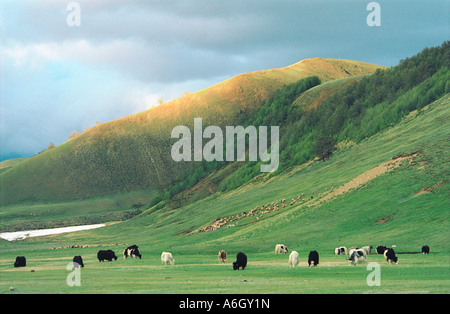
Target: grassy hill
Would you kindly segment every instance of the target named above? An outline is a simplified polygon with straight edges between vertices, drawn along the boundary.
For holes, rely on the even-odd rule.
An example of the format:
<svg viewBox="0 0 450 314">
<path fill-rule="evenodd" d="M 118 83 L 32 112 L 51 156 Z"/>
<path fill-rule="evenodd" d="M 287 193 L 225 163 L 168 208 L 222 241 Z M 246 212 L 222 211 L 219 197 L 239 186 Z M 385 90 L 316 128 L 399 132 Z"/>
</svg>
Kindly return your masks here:
<svg viewBox="0 0 450 314">
<path fill-rule="evenodd" d="M 28 158 L 15 158 L 13 159 L 5 160 L 0 162 L 0 173 L 5 171 L 13 167 L 18 164 L 27 159 Z"/>
<path fill-rule="evenodd" d="M 447 245 L 448 233 L 448 179 L 450 172 L 448 150 L 450 130 L 446 122 L 450 114 L 450 96 L 447 95 L 426 107 L 421 112 L 415 111 L 403 119 L 399 124 L 356 145 L 339 150 L 327 161 L 315 161 L 296 167 L 281 175 L 270 178 L 262 177 L 231 191 L 223 193 L 219 192 L 185 206 L 173 209 L 168 206 L 160 208 L 156 206 L 128 221 L 95 231 L 96 240 L 85 243 L 138 242 L 149 245 L 148 250 L 157 252 L 165 247 L 180 252 L 215 252 L 217 245 L 236 250 L 243 247 L 252 252 L 265 252 L 272 249 L 276 242 L 281 242 L 291 247 L 333 248 L 340 243 L 349 247 L 384 243 L 388 245 L 396 244 L 402 251 L 418 251 L 422 244 L 428 243 L 438 251 L 450 252 Z M 220 218 L 228 218 L 242 216 L 213 231 L 196 232 Z M 270 213 L 241 216 L 243 212 L 249 213 L 253 208 L 269 204 Z M 355 179 L 359 181 L 343 192 L 339 193 L 328 199 L 324 197 Z M 83 235 L 69 235 L 69 243 L 82 243 L 88 239 Z M 386 162 L 393 163 L 375 175 L 370 174 Z M 273 211 L 273 202 L 278 203 L 280 209 Z M 286 199 L 286 207 L 281 207 L 281 199 Z"/>
<path fill-rule="evenodd" d="M 57 147 L 28 159 L 0 174 L 1 190 L 1 208 L 7 215 L 3 217 L 3 230 L 22 228 L 30 226 L 41 227 L 50 226 L 49 217 L 71 206 L 78 209 L 69 213 L 61 220 L 52 224 L 57 226 L 67 219 L 77 216 L 84 218 L 78 223 L 99 222 L 111 219 L 122 219 L 120 212 L 148 206 L 152 198 L 161 194 L 175 183 L 190 175 L 187 185 L 195 183 L 209 172 L 208 166 L 191 163 L 177 163 L 172 160 L 170 154 L 171 144 L 175 141 L 170 138 L 170 132 L 174 126 L 181 125 L 192 127 L 194 117 L 202 117 L 204 124 L 223 126 L 228 125 L 238 125 L 239 121 L 247 120 L 263 102 L 279 88 L 303 78 L 314 75 L 320 78 L 322 82 L 375 72 L 380 66 L 354 61 L 316 58 L 302 61 L 296 64 L 283 68 L 243 74 L 195 93 L 190 94 L 152 109 L 93 127 L 80 135 Z M 28 212 L 32 208 L 33 216 L 20 215 L 21 212 Z M 198 173 L 192 174 L 196 168 Z"/>
</svg>

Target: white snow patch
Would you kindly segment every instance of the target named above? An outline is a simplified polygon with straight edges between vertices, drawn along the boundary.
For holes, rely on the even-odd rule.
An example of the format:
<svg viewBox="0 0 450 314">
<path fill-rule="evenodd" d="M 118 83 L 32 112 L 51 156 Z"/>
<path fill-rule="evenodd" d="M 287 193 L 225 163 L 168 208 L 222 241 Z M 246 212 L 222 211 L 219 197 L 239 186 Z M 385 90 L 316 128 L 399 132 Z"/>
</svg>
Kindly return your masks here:
<svg viewBox="0 0 450 314">
<path fill-rule="evenodd" d="M 75 226 L 58 228 L 46 229 L 33 230 L 14 232 L 10 232 L 0 233 L 0 238 L 10 241 L 17 240 L 22 240 L 29 237 L 35 237 L 51 235 L 72 232 L 99 228 L 105 226 L 105 224 L 95 224 L 91 225 Z"/>
</svg>

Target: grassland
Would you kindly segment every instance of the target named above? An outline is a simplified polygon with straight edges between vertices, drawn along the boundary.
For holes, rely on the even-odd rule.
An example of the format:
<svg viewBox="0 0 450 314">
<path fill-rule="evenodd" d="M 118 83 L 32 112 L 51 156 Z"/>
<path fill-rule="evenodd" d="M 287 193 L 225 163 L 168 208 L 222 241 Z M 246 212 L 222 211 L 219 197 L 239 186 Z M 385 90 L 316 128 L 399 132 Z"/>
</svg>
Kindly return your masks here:
<svg viewBox="0 0 450 314">
<path fill-rule="evenodd" d="M 70 287 L 66 283 L 66 277 L 71 273 L 65 268 L 71 260 L 61 252 L 53 251 L 51 256 L 45 257 L 38 252 L 30 255 L 28 267 L 16 269 L 6 266 L 4 256 L 0 261 L 0 270 L 2 275 L 0 283 L 0 291 L 10 293 L 158 293 L 205 294 L 218 293 L 222 294 L 247 293 L 275 294 L 328 293 L 440 293 L 448 291 L 450 281 L 447 272 L 448 255 L 437 253 L 427 256 L 421 255 L 400 255 L 400 264 L 388 266 L 380 255 L 369 255 L 369 261 L 379 263 L 381 267 L 381 286 L 368 287 L 366 279 L 370 272 L 363 266 L 355 267 L 349 266 L 345 257 L 322 253 L 320 266 L 309 269 L 306 264 L 307 257 L 302 254 L 302 260 L 297 268 L 289 268 L 286 255 L 275 255 L 271 252 L 250 254 L 248 267 L 243 271 L 233 271 L 230 262 L 219 264 L 215 256 L 202 254 L 175 256 L 176 266 L 162 266 L 158 255 L 149 255 L 148 251 L 143 251 L 145 258 L 141 260 L 124 260 L 120 257 L 117 261 L 106 263 L 99 263 L 95 258 L 94 252 L 86 250 L 78 250 L 85 258 L 85 266 L 81 271 L 81 286 Z M 9 292 L 10 286 L 16 290 Z"/>
<path fill-rule="evenodd" d="M 187 205 L 175 208 L 157 205 L 129 220 L 99 229 L 14 242 L 0 241 L 0 291 L 8 293 L 234 293 L 238 291 L 244 293 L 448 293 L 450 285 L 450 259 L 448 223 L 449 219 L 448 182 L 449 172 L 450 98 L 449 94 L 417 112 L 412 112 L 398 124 L 355 145 L 345 145 L 327 161 L 314 161 L 291 169 L 276 177 L 261 176 L 237 189 L 225 193 L 217 192 Z M 333 249 L 338 246 L 361 246 L 370 244 L 396 246 L 400 264 L 388 266 L 380 255 L 369 255 L 368 261 L 381 264 L 381 287 L 369 287 L 365 280 L 369 273 L 364 266 L 350 267 L 343 256 L 333 256 Z M 398 167 L 362 184 L 355 189 L 319 204 L 313 205 L 318 198 L 358 176 L 399 155 L 406 155 L 419 152 Z M 296 198 L 303 193 L 306 200 L 260 217 L 245 217 L 217 230 L 208 232 L 194 232 L 218 218 L 232 216 L 252 209 L 263 204 Z M 66 267 L 74 255 L 82 255 L 85 261 L 80 287 L 69 287 L 66 283 L 67 272 Z M 296 269 L 288 268 L 287 255 L 273 255 L 275 243 L 283 243 L 300 254 L 302 264 Z M 143 260 L 123 260 L 120 255 L 123 249 L 130 244 L 138 244 L 143 256 Z M 119 257 L 118 262 L 98 263 L 95 253 L 101 248 L 113 249 Z M 248 267 L 243 271 L 233 271 L 230 264 L 239 250 L 246 253 L 249 259 Z M 320 265 L 316 268 L 306 268 L 307 253 L 316 249 L 320 255 Z M 175 259 L 175 266 L 161 266 L 159 258 L 161 251 L 171 251 Z M 12 265 L 17 255 L 27 255 L 28 266 L 16 270 Z M 225 265 L 219 264 L 216 255 L 220 249 L 227 250 L 229 258 Z M 431 247 L 431 255 L 398 253 L 418 252 L 425 243 Z M 82 248 L 66 248 L 74 245 L 91 246 Z"/>
</svg>

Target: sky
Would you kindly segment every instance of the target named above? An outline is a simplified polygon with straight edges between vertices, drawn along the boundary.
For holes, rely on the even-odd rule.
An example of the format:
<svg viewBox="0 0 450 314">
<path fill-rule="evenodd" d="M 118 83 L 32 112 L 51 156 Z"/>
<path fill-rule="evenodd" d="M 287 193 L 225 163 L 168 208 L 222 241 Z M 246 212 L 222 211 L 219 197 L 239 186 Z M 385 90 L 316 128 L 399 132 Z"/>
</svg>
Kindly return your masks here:
<svg viewBox="0 0 450 314">
<path fill-rule="evenodd" d="M 60 146 L 72 131 L 94 126 L 96 121 L 105 122 L 149 109 L 162 101 L 168 101 L 182 96 L 184 92 L 195 92 L 242 73 L 288 66 L 304 59 L 317 57 L 350 59 L 393 67 L 402 59 L 414 55 L 426 47 L 438 46 L 449 39 L 449 15 L 450 0 L 389 0 L 377 1 L 380 11 L 368 10 L 368 0 L 109 0 L 0 0 L 0 161 L 12 158 L 32 156 L 47 148 L 50 142 Z M 380 26 L 368 26 L 368 15 L 377 13 Z"/>
</svg>

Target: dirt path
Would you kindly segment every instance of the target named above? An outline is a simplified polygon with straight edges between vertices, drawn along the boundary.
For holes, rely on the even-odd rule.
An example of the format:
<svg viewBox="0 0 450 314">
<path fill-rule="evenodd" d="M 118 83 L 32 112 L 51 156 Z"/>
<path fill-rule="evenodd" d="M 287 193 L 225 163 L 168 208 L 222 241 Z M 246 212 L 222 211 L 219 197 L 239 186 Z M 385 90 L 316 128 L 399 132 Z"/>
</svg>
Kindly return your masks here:
<svg viewBox="0 0 450 314">
<path fill-rule="evenodd" d="M 370 181 L 374 179 L 380 175 L 392 170 L 399 166 L 403 161 L 408 160 L 415 156 L 419 154 L 419 152 L 415 152 L 410 154 L 397 156 L 388 161 L 377 166 L 367 171 L 351 180 L 340 187 L 327 194 L 326 195 L 309 206 L 313 206 L 317 205 L 334 197 L 341 195 L 350 191 L 350 190 L 358 188 Z"/>
</svg>

